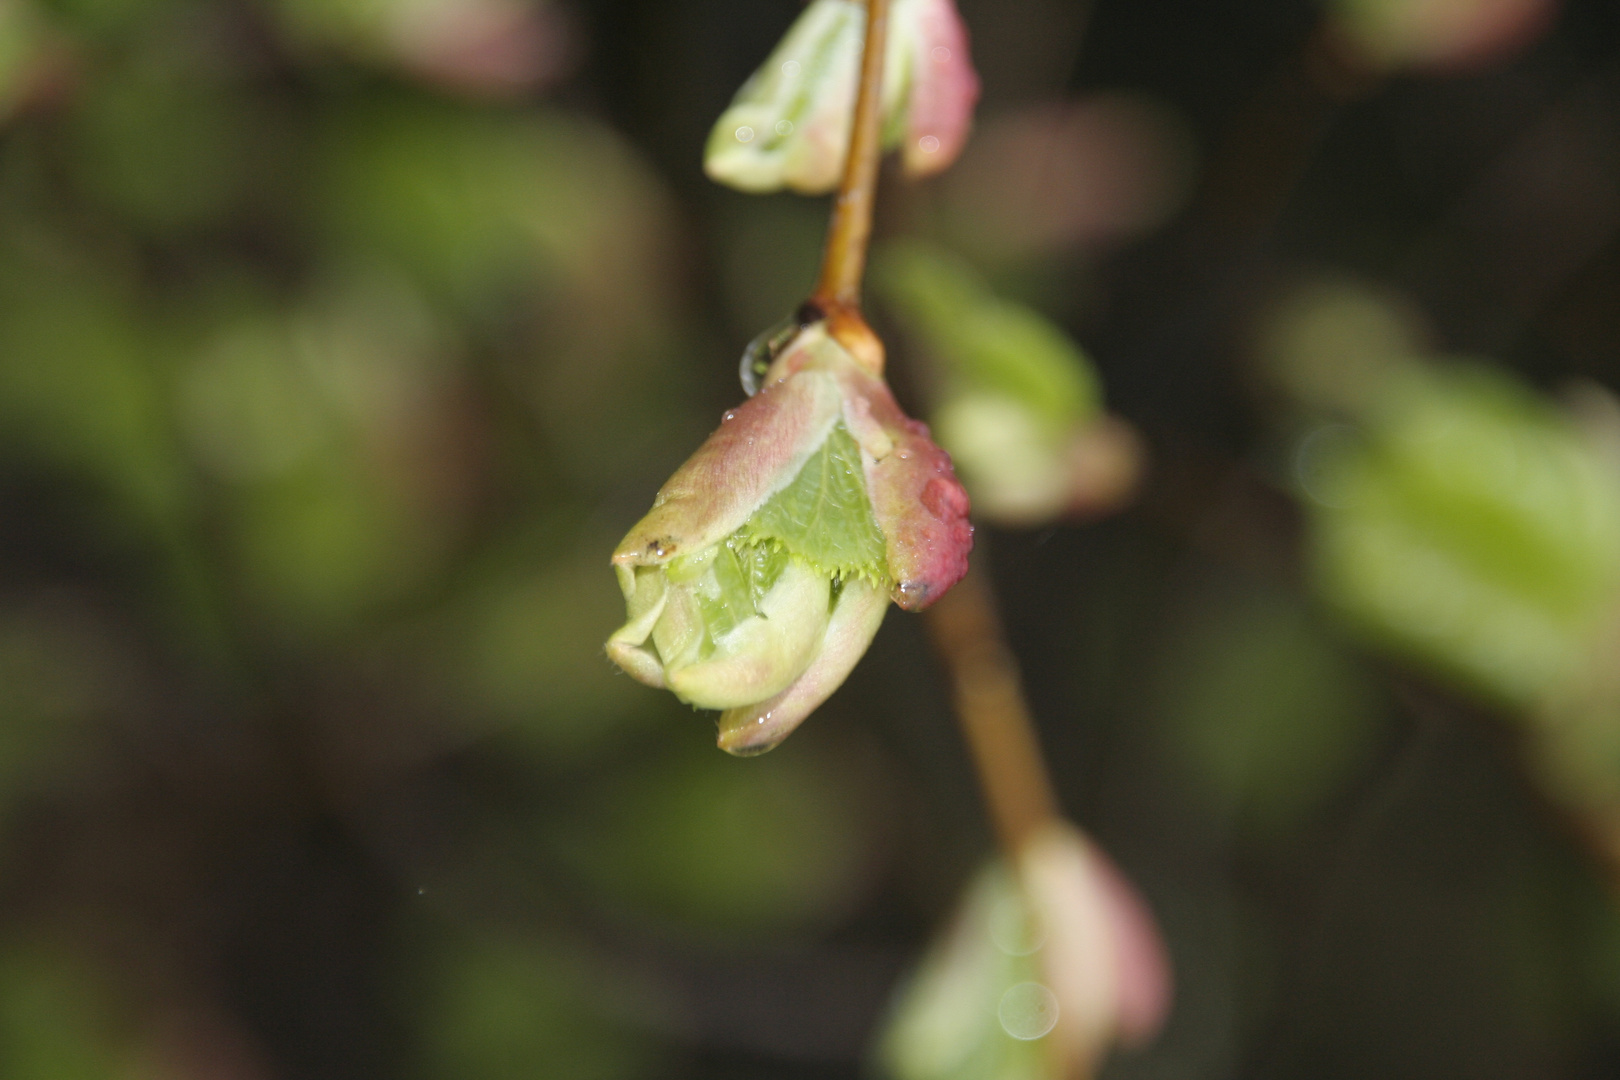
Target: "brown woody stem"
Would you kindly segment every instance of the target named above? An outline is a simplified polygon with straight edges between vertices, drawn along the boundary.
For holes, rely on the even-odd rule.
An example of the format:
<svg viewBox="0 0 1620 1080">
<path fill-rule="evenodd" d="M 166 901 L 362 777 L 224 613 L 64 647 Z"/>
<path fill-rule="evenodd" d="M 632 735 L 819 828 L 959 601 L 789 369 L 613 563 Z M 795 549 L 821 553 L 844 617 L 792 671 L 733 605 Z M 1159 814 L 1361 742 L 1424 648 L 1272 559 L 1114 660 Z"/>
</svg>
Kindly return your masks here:
<svg viewBox="0 0 1620 1080">
<path fill-rule="evenodd" d="M 819 279 L 812 298 L 832 319 L 836 336 L 841 315 L 853 321 L 852 330 L 865 330 L 860 317 L 861 289 L 870 237 L 881 152 L 882 83 L 888 23 L 889 0 L 867 0 L 867 21 L 858 92 L 844 174 L 835 201 Z M 881 346 L 877 362 L 881 367 Z"/>
<path fill-rule="evenodd" d="M 1009 859 L 1015 858 L 1026 840 L 1057 817 L 1057 804 L 1024 694 L 1016 661 L 1006 642 L 989 585 L 979 570 L 972 570 L 926 613 L 931 637 L 947 666 L 956 709 L 1000 843 Z"/>
</svg>

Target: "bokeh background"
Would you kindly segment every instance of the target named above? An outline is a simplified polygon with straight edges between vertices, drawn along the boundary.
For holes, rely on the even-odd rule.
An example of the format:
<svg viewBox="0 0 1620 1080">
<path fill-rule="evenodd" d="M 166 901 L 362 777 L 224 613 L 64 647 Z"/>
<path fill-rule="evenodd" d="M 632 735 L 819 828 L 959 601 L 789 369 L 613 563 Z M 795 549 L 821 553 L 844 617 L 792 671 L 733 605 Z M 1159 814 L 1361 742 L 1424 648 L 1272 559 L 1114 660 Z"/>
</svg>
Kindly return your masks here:
<svg viewBox="0 0 1620 1080">
<path fill-rule="evenodd" d="M 829 1080 L 864 1076 L 893 991 L 992 848 L 975 785 L 918 618 L 894 613 L 848 685 L 779 751 L 742 762 L 713 749 L 711 720 L 618 674 L 600 648 L 623 614 L 606 556 L 667 475 L 736 399 L 742 346 L 801 300 L 815 273 L 825 202 L 732 194 L 701 177 L 707 128 L 799 10 L 796 0 L 0 0 L 0 1075 L 17 1080 L 509 1080 Z M 878 230 L 971 266 L 983 289 L 1062 328 L 1072 363 L 1146 445 L 1146 477 L 1123 512 L 979 532 L 1065 806 L 1137 882 L 1162 922 L 1178 983 L 1163 1036 L 1110 1062 L 1110 1078 L 1611 1077 L 1620 1065 L 1620 472 L 1620 341 L 1620 7 L 1611 0 L 962 0 L 985 90 L 975 139 L 954 172 L 920 187 L 887 181 Z M 941 403 L 926 306 L 898 285 L 875 296 L 903 399 L 924 416 Z"/>
</svg>

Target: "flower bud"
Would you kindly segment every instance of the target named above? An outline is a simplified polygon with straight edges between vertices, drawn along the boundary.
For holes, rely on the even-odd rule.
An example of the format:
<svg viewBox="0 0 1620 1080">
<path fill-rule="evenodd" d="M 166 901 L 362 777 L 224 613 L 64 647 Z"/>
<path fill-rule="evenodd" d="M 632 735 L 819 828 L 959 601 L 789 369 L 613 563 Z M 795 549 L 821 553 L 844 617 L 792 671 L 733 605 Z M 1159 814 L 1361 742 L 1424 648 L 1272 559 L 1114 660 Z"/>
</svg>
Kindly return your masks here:
<svg viewBox="0 0 1620 1080">
<path fill-rule="evenodd" d="M 1147 906 L 1107 857 L 1076 829 L 1062 822 L 1048 825 L 1029 839 L 1012 867 L 992 863 L 973 883 L 954 921 L 901 992 L 878 1053 L 893 1080 L 950 1080 L 961 1077 L 1015 1077 L 1038 1080 L 1091 1076 L 1112 1044 L 1142 1042 L 1160 1027 L 1170 1004 L 1170 972 L 1163 945 Z"/>
<path fill-rule="evenodd" d="M 726 416 L 721 426 L 658 492 L 653 509 L 626 537 L 612 557 L 627 604 L 627 622 L 608 641 L 609 656 L 635 678 L 699 707 L 722 710 L 720 745 L 732 753 L 758 753 L 775 746 L 843 682 L 875 634 L 890 598 L 911 611 L 927 606 L 964 574 L 972 535 L 966 494 L 956 480 L 948 456 L 932 443 L 924 426 L 904 416 L 885 385 L 815 322 L 801 329 L 767 371 L 760 392 Z"/>
<path fill-rule="evenodd" d="M 787 188 L 806 194 L 828 193 L 839 183 L 847 156 L 867 13 L 861 0 L 813 0 L 760 69 L 746 82 L 712 130 L 705 156 L 706 173 L 714 180 L 748 192 L 768 192 Z M 980 88 L 970 56 L 966 29 L 952 0 L 895 0 L 891 8 L 884 69 L 882 122 L 885 149 L 901 148 L 906 173 L 913 176 L 928 176 L 951 165 L 964 145 Z"/>
</svg>

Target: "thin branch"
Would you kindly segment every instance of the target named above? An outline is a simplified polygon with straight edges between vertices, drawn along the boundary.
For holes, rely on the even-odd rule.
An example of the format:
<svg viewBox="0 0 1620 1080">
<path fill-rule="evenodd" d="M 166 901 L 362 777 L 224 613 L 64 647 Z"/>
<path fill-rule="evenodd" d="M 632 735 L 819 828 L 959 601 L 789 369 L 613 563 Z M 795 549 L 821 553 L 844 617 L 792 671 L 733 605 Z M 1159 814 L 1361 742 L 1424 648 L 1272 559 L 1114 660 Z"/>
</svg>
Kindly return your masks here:
<svg viewBox="0 0 1620 1080">
<path fill-rule="evenodd" d="M 1057 818 L 1057 804 L 1022 687 L 1016 660 L 1007 644 L 989 585 L 979 570 L 972 570 L 926 613 L 930 634 L 949 671 L 955 707 L 981 782 L 988 809 L 1006 857 L 1012 861 L 1030 836 Z"/>
<path fill-rule="evenodd" d="M 812 299 L 830 314 L 842 311 L 860 313 L 861 289 L 871 231 L 881 150 L 882 77 L 886 52 L 889 0 L 867 0 L 867 23 L 859 87 L 844 174 L 835 201 L 819 280 Z"/>
</svg>

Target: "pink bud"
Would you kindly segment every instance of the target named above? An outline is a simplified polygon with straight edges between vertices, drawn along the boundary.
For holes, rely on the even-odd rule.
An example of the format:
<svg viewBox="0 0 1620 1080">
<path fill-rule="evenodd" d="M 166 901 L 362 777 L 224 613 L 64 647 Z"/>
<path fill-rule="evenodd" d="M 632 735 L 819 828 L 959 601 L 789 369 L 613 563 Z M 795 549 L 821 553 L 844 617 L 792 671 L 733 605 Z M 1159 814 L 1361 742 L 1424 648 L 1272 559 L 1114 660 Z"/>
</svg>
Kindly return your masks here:
<svg viewBox="0 0 1620 1080">
<path fill-rule="evenodd" d="M 842 175 L 849 142 L 865 31 L 866 5 L 859 0 L 813 0 L 770 56 L 744 85 L 713 128 L 705 153 L 705 170 L 712 179 L 747 192 L 770 192 L 785 188 L 809 195 L 831 192 Z M 979 81 L 972 64 L 967 31 L 953 0 L 893 0 L 883 75 L 882 118 L 886 149 L 900 147 L 907 174 L 918 177 L 936 174 L 956 160 L 966 140 L 979 92 Z"/>
<path fill-rule="evenodd" d="M 954 162 L 965 144 L 981 85 L 971 60 L 967 30 L 952 0 L 910 0 L 907 21 L 897 26 L 897 36 L 910 52 L 912 71 L 903 158 L 907 174 L 920 177 L 940 172 Z"/>
<path fill-rule="evenodd" d="M 758 394 L 727 414 L 721 425 L 659 492 L 650 513 L 630 531 L 612 558 L 627 602 L 627 622 L 608 641 L 609 656 L 634 677 L 700 707 L 722 709 L 720 745 L 734 754 L 759 753 L 777 744 L 840 685 L 869 645 L 891 598 L 910 611 L 926 607 L 964 574 L 972 539 L 967 496 L 954 476 L 949 457 L 930 441 L 925 426 L 904 416 L 886 385 L 830 335 L 823 321 L 803 327 L 767 371 Z"/>
<path fill-rule="evenodd" d="M 1153 1034 L 1162 1023 L 1170 1002 L 1169 966 L 1150 912 L 1132 886 L 1101 851 L 1072 825 L 1054 823 L 1025 844 L 1017 868 L 1027 898 L 1046 933 L 1042 956 L 1046 977 L 1061 1009 L 1060 1029 L 1072 1061 L 1094 1062 L 1116 1038 L 1136 1042 Z"/>
</svg>

